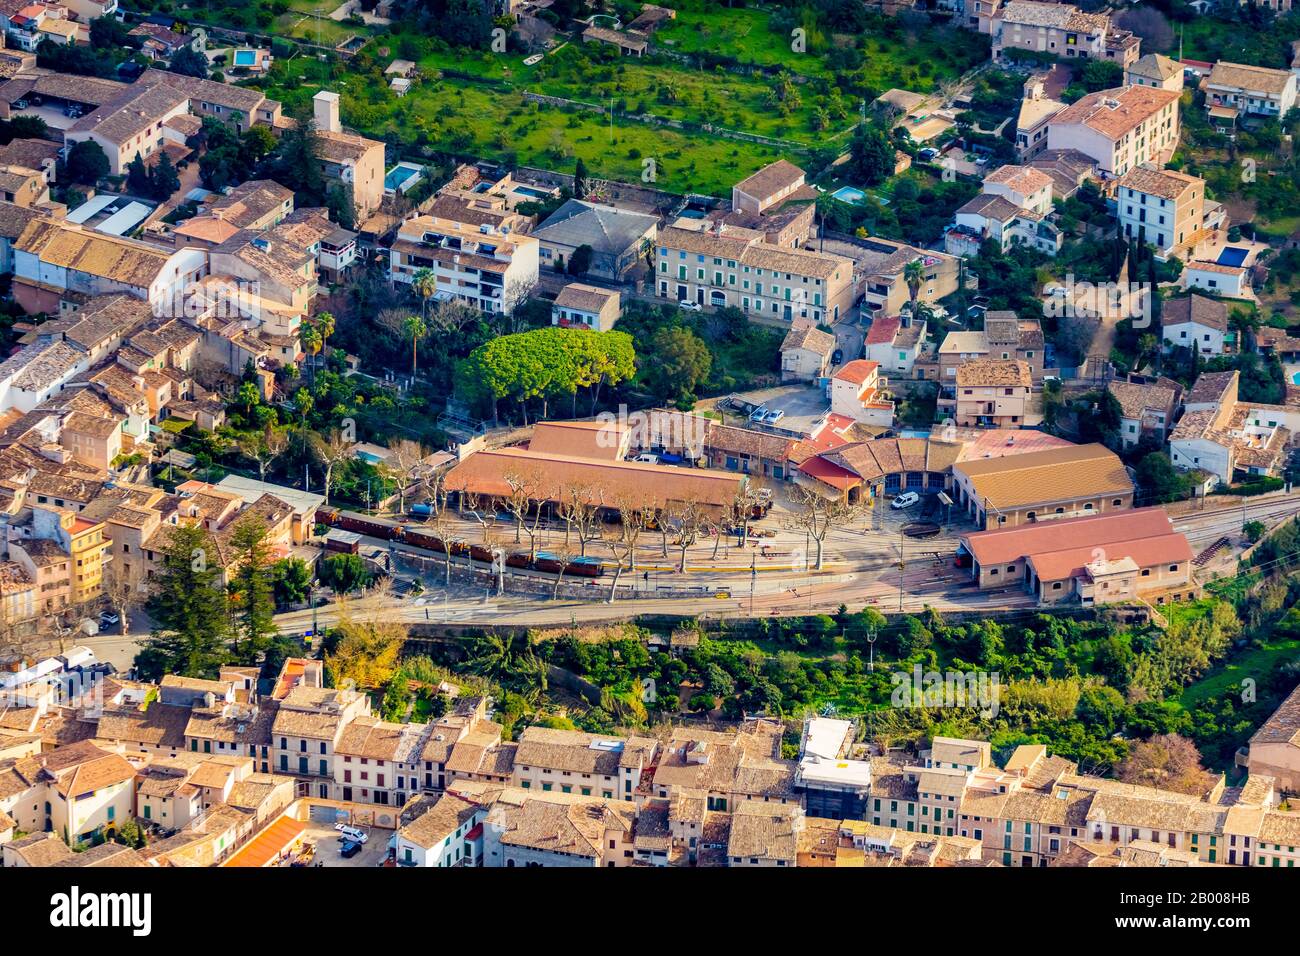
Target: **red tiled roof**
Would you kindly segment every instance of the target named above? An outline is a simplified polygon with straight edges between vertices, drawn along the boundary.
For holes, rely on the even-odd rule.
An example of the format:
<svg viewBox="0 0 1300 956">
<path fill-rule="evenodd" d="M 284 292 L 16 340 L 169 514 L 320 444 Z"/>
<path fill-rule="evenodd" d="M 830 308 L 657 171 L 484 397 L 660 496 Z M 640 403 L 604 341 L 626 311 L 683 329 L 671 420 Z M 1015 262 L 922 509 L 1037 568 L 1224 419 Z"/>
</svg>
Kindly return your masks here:
<svg viewBox="0 0 1300 956">
<path fill-rule="evenodd" d="M 860 384 L 864 383 L 878 368 L 878 362 L 858 359 L 845 364 L 834 376 L 835 379 Z"/>
</svg>

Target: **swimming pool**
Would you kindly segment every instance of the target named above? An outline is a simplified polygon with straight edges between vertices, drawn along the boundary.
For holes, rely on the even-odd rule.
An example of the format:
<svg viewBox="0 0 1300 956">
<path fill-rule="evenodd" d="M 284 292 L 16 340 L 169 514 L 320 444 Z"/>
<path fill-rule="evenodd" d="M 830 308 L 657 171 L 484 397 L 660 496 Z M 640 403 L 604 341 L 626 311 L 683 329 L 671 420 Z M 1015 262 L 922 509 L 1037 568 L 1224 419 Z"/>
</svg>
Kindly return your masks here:
<svg viewBox="0 0 1300 956">
<path fill-rule="evenodd" d="M 845 186 L 838 189 L 831 194 L 833 198 L 842 202 L 855 205 L 860 204 L 865 197 L 864 191 L 850 186 Z"/>
<path fill-rule="evenodd" d="M 530 187 L 522 185 L 516 185 L 515 190 L 517 193 L 535 198 L 540 200 L 544 200 L 550 198 L 550 193 Z"/>
<path fill-rule="evenodd" d="M 234 53 L 234 66 L 252 66 L 256 64 L 257 60 L 257 50 L 236 50 Z"/>
<path fill-rule="evenodd" d="M 1216 261 L 1219 264 L 1232 267 L 1237 267 L 1242 265 L 1249 254 L 1249 250 L 1238 247 L 1225 247 L 1220 253 Z"/>
<path fill-rule="evenodd" d="M 1290 380 L 1291 384 L 1295 385 L 1300 386 L 1300 371 L 1294 371 L 1290 376 Z"/>
<path fill-rule="evenodd" d="M 385 191 L 390 193 L 403 192 L 412 187 L 421 176 L 423 171 L 421 167 L 412 163 L 402 162 L 390 169 L 386 174 L 384 180 Z"/>
</svg>

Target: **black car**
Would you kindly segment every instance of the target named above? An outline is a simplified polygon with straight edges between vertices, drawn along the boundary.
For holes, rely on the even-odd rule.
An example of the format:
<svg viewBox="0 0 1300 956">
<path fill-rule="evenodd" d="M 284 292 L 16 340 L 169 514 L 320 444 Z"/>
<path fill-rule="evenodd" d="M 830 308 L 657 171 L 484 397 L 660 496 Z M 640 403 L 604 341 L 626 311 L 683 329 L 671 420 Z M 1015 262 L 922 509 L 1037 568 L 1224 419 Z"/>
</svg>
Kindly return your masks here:
<svg viewBox="0 0 1300 956">
<path fill-rule="evenodd" d="M 358 854 L 362 848 L 361 844 L 350 841 L 344 841 L 340 848 L 340 856 L 343 858 L 350 858 Z"/>
<path fill-rule="evenodd" d="M 843 359 L 843 349 L 836 348 L 832 355 L 832 365 L 839 365 Z"/>
</svg>

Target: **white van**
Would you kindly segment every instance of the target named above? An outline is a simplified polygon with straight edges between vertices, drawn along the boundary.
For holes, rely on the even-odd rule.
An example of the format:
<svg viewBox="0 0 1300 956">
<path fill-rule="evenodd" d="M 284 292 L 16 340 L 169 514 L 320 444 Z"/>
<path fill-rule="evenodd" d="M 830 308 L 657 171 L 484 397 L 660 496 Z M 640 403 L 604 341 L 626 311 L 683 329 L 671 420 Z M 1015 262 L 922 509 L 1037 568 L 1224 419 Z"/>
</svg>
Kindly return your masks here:
<svg viewBox="0 0 1300 956">
<path fill-rule="evenodd" d="M 339 840 L 345 840 L 359 844 L 365 844 L 368 839 L 368 835 L 360 829 L 349 825 L 335 825 L 340 835 Z"/>
</svg>

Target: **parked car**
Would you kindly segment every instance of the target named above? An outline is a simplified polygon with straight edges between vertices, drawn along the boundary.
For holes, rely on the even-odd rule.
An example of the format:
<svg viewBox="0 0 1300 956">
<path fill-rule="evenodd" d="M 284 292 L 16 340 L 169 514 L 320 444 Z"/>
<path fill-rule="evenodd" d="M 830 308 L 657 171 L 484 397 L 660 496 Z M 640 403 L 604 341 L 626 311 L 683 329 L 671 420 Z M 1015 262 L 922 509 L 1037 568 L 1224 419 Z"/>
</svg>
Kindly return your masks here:
<svg viewBox="0 0 1300 956">
<path fill-rule="evenodd" d="M 120 616 L 114 612 L 104 611 L 99 615 L 99 624 L 103 627 L 117 626 L 120 622 Z"/>
<path fill-rule="evenodd" d="M 703 307 L 701 304 L 687 300 L 681 300 L 679 303 L 679 308 L 688 311 L 702 311 Z"/>
<path fill-rule="evenodd" d="M 354 842 L 358 844 L 365 844 L 368 840 L 368 834 L 364 831 L 356 827 L 345 824 L 336 824 L 335 828 L 339 831 L 340 835 L 339 840 Z"/>
<path fill-rule="evenodd" d="M 340 847 L 340 856 L 343 858 L 350 858 L 355 856 L 360 852 L 362 848 L 361 844 L 350 841 L 344 841 Z"/>
<path fill-rule="evenodd" d="M 909 508 L 920 502 L 920 495 L 916 492 L 905 492 L 895 497 L 891 503 L 891 508 L 899 510 Z"/>
<path fill-rule="evenodd" d="M 836 348 L 833 353 L 831 359 L 831 364 L 837 366 L 842 363 L 844 355 L 842 349 Z"/>
<path fill-rule="evenodd" d="M 634 457 L 631 461 L 641 463 L 656 464 L 660 464 L 660 458 L 658 455 L 651 453 L 641 453 Z"/>
<path fill-rule="evenodd" d="M 773 424 L 780 421 L 785 416 L 785 412 L 780 409 L 774 409 L 767 412 L 763 417 L 763 421 L 766 423 Z"/>
</svg>

